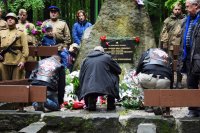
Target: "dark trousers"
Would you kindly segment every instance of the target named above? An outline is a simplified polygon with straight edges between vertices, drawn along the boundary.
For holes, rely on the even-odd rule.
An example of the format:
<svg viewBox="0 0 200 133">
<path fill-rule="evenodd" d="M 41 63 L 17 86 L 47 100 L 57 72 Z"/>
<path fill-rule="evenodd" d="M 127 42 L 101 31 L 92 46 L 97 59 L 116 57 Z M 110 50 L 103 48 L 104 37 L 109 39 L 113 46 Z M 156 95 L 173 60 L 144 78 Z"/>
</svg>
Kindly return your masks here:
<svg viewBox="0 0 200 133">
<path fill-rule="evenodd" d="M 189 73 L 189 71 L 191 68 L 190 69 L 190 65 L 189 61 L 186 62 L 187 72 L 187 85 L 188 89 L 199 89 L 199 87 L 200 75 L 196 75 Z M 188 107 L 189 111 L 194 111 L 192 112 L 198 111 L 199 112 L 200 111 L 200 107 L 189 107 L 189 109 Z"/>
<path fill-rule="evenodd" d="M 103 94 L 91 93 L 93 94 L 89 94 L 84 97 L 85 102 L 86 106 L 89 110 L 91 109 L 92 110 L 96 110 L 96 104 L 98 96 L 103 96 Z M 115 98 L 112 96 L 108 95 L 107 102 L 107 109 L 114 108 L 115 108 L 114 102 L 115 104 Z"/>
</svg>

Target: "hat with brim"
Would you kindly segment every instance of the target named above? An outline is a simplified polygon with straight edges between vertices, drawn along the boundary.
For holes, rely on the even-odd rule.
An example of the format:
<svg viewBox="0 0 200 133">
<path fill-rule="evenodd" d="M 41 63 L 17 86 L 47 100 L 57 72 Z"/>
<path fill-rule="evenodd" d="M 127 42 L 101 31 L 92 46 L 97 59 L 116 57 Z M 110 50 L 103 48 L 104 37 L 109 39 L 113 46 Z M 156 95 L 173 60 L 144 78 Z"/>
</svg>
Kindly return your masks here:
<svg viewBox="0 0 200 133">
<path fill-rule="evenodd" d="M 55 11 L 60 12 L 60 9 L 56 6 L 50 6 L 48 9 L 51 11 Z"/>
<path fill-rule="evenodd" d="M 79 51 L 80 47 L 77 43 L 73 43 L 72 45 L 71 43 L 71 46 L 78 49 Z"/>
<path fill-rule="evenodd" d="M 8 13 L 6 16 L 6 22 L 8 18 L 11 17 L 15 19 L 16 23 L 18 22 L 18 19 L 16 14 L 14 13 Z"/>
</svg>

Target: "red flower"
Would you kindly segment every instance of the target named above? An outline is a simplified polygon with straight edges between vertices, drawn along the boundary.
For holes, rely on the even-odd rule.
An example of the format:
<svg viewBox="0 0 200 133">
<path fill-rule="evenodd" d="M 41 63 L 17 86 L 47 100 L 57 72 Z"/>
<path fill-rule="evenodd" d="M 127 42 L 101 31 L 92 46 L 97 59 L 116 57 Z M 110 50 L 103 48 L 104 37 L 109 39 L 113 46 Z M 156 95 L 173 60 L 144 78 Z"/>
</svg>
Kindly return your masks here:
<svg viewBox="0 0 200 133">
<path fill-rule="evenodd" d="M 140 38 L 139 37 L 135 37 L 135 42 L 138 43 L 140 42 Z"/>
<path fill-rule="evenodd" d="M 78 101 L 74 101 L 73 104 L 73 109 L 82 109 L 84 105 L 84 103 Z"/>
<path fill-rule="evenodd" d="M 100 39 L 102 42 L 106 40 L 106 36 L 101 36 Z"/>
</svg>

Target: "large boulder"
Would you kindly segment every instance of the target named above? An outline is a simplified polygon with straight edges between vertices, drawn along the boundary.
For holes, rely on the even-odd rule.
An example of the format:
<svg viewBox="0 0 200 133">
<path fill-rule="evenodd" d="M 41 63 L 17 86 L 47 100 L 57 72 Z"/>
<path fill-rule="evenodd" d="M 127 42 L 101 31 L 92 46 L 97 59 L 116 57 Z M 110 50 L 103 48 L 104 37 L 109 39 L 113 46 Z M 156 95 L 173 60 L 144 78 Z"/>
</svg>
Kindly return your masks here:
<svg viewBox="0 0 200 133">
<path fill-rule="evenodd" d="M 152 27 L 148 14 L 145 9 L 145 7 L 139 8 L 137 4 L 134 0 L 105 0 L 105 1 L 102 6 L 97 20 L 95 24 L 91 27 L 86 30 L 82 40 L 81 47 L 77 60 L 75 64 L 75 69 L 80 69 L 80 66 L 82 61 L 86 56 L 95 46 L 100 45 L 100 38 L 101 36 L 105 36 L 110 39 L 114 38 L 118 38 L 122 39 L 127 38 L 133 38 L 137 36 L 141 37 L 140 38 L 140 45 L 135 48 L 133 56 L 134 56 L 134 62 L 132 63 L 120 63 L 120 67 L 128 69 L 134 67 L 137 63 L 142 52 L 147 49 L 152 47 L 156 47 L 155 40 L 153 32 Z"/>
</svg>

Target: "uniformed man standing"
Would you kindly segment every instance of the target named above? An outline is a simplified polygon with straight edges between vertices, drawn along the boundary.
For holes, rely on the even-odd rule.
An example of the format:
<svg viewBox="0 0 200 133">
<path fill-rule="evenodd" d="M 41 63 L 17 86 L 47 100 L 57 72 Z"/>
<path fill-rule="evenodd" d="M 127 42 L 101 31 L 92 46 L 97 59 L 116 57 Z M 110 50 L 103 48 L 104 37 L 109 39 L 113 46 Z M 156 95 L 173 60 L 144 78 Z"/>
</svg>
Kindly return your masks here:
<svg viewBox="0 0 200 133">
<path fill-rule="evenodd" d="M 8 51 L 4 56 L 3 58 L 1 55 L 0 59 L 3 60 L 2 65 L 3 63 L 1 70 L 2 68 L 2 79 L 5 80 L 22 79 L 24 76 L 24 72 L 23 67 L 24 69 L 24 64 L 27 58 L 29 53 L 27 39 L 26 35 L 23 32 L 16 29 L 16 24 L 18 20 L 16 14 L 12 13 L 8 13 L 6 16 L 6 20 L 8 25 L 8 29 L 2 32 L 0 32 L 0 41 L 1 47 L 5 48 L 7 47 L 14 42 L 14 45 L 12 45 L 11 50 Z"/>
<path fill-rule="evenodd" d="M 31 29 L 29 30 L 35 29 L 35 28 L 34 24 L 31 23 L 27 21 L 27 16 L 28 18 L 27 11 L 24 9 L 20 9 L 19 12 L 18 17 L 19 15 L 19 21 L 17 25 L 16 26 L 18 30 L 22 31 L 27 35 L 28 45 L 35 45 L 36 43 L 36 38 L 34 36 L 27 33 L 27 29 Z"/>
<path fill-rule="evenodd" d="M 7 23 L 6 21 L 2 19 L 2 9 L 0 7 L 0 32 L 2 30 L 6 30 L 8 28 Z"/>
<path fill-rule="evenodd" d="M 50 6 L 49 8 L 50 12 L 50 19 L 47 20 L 43 22 L 42 27 L 43 27 L 48 24 L 51 25 L 52 25 L 53 29 L 53 33 L 56 40 L 56 42 L 58 46 L 58 50 L 60 51 L 63 47 L 67 47 L 71 42 L 71 37 L 69 29 L 67 23 L 62 20 L 58 19 L 59 17 L 60 9 L 58 7 L 54 6 Z"/>
<path fill-rule="evenodd" d="M 173 12 L 169 17 L 165 19 L 164 23 L 163 28 L 160 35 L 160 48 L 161 48 L 166 51 L 173 60 L 177 60 L 178 58 L 178 54 L 176 55 L 174 54 L 175 50 L 174 48 L 180 46 L 181 38 L 181 28 L 183 21 L 184 15 L 182 13 L 182 5 L 180 3 L 176 3 L 173 8 Z M 181 83 L 182 77 L 181 73 L 177 71 L 177 79 L 176 88 L 180 88 L 182 87 Z M 175 69 L 174 71 L 176 71 Z"/>
</svg>

